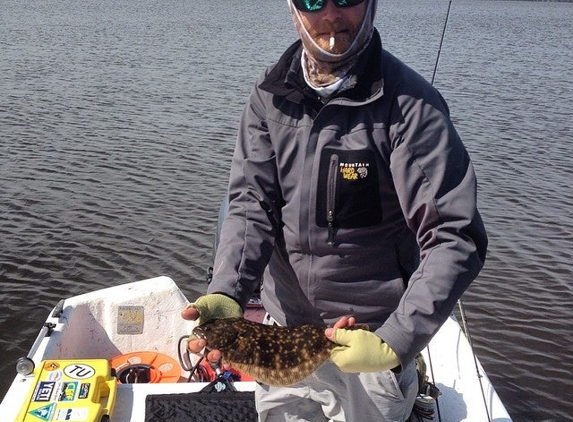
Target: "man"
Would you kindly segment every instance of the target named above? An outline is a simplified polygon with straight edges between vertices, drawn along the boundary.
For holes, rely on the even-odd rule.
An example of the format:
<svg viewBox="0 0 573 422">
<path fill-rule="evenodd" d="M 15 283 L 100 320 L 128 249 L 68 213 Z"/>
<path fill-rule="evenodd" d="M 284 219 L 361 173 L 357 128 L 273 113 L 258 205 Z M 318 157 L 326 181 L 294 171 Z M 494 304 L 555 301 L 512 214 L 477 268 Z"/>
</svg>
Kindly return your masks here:
<svg viewBox="0 0 573 422">
<path fill-rule="evenodd" d="M 265 273 L 261 299 L 267 311 L 281 325 L 320 324 L 326 327 L 325 335 L 340 345 L 333 350 L 330 360 L 300 384 L 283 388 L 260 385 L 255 393 L 260 421 L 404 421 L 410 414 L 418 385 L 413 361 L 450 314 L 457 300 L 477 275 L 485 259 L 487 238 L 476 204 L 476 182 L 472 164 L 450 120 L 446 102 L 430 84 L 382 48 L 379 34 L 373 26 L 377 0 L 287 0 L 300 38 L 257 82 L 242 116 L 229 182 L 229 212 L 223 226 L 209 291 L 182 314 L 185 318 L 204 320 L 242 315 L 244 305 Z M 368 324 L 371 331 L 343 329 L 357 322 Z M 203 340 L 190 341 L 190 350 L 199 351 L 205 344 Z M 219 356 L 215 350 L 208 358 L 215 359 Z"/>
</svg>

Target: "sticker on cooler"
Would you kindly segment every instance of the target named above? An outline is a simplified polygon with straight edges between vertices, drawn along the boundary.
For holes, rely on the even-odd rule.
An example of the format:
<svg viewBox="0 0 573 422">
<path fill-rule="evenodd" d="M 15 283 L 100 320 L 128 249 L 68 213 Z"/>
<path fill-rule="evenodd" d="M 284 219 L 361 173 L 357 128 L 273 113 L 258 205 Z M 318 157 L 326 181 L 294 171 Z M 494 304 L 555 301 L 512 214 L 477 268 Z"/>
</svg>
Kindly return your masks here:
<svg viewBox="0 0 573 422">
<path fill-rule="evenodd" d="M 91 384 L 89 383 L 82 383 L 79 390 L 78 399 L 85 399 L 88 397 L 90 389 Z"/>
<path fill-rule="evenodd" d="M 43 381 L 38 384 L 34 393 L 32 400 L 35 402 L 47 402 L 51 401 L 52 394 L 55 389 L 56 382 L 52 381 Z"/>
<path fill-rule="evenodd" d="M 96 372 L 94 368 L 86 364 L 75 363 L 70 365 L 69 365 L 64 368 L 64 373 L 67 377 L 81 380 L 90 378 L 94 376 Z"/>
<path fill-rule="evenodd" d="M 50 421 L 52 418 L 55 408 L 55 403 L 51 403 L 51 404 L 45 406 L 37 409 L 35 409 L 29 412 L 30 414 L 39 419 L 45 421 Z"/>
<path fill-rule="evenodd" d="M 74 401 L 76 395 L 78 383 L 77 381 L 72 381 L 74 382 L 63 382 L 60 391 L 60 393 L 57 401 L 66 402 Z"/>
<path fill-rule="evenodd" d="M 88 421 L 89 413 L 89 408 L 63 408 L 65 409 L 60 409 L 56 412 L 55 421 Z"/>
</svg>

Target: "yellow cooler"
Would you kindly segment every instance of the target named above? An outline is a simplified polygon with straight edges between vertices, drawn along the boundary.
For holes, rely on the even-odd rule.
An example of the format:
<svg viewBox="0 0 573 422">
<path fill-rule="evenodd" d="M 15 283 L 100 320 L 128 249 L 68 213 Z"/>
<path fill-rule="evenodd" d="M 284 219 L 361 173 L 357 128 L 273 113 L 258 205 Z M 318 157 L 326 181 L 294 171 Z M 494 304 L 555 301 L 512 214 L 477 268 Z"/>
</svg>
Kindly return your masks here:
<svg viewBox="0 0 573 422">
<path fill-rule="evenodd" d="M 34 372 L 34 383 L 16 422 L 68 421 L 73 422 L 104 422 L 108 421 L 113 408 L 117 385 L 116 377 L 112 376 L 110 363 L 105 359 L 87 359 L 83 360 L 51 360 L 43 361 Z"/>
</svg>

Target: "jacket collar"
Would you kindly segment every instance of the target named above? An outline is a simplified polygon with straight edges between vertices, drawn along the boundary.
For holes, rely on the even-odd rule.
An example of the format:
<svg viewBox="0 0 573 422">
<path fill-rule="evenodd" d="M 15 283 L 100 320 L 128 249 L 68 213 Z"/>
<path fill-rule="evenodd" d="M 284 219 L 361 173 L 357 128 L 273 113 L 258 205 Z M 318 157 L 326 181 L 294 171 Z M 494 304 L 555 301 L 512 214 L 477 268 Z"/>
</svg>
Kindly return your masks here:
<svg viewBox="0 0 573 422">
<path fill-rule="evenodd" d="M 301 63 L 302 50 L 302 44 L 300 39 L 287 49 L 259 86 L 259 88 L 275 95 L 282 96 L 295 103 L 302 103 L 306 98 L 316 101 L 317 95 L 312 88 L 307 85 L 304 79 Z M 356 64 L 350 71 L 348 77 L 334 98 L 343 97 L 356 101 L 366 101 L 383 89 L 382 52 L 382 46 L 380 36 L 376 28 L 370 43 Z"/>
</svg>

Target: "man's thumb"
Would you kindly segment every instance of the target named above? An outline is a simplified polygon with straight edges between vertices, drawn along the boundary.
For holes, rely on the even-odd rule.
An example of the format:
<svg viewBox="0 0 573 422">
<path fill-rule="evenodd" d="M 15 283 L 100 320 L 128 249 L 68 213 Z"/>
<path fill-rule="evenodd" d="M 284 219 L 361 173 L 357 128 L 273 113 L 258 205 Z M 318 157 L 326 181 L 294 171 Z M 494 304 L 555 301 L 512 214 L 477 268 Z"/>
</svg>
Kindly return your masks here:
<svg viewBox="0 0 573 422">
<path fill-rule="evenodd" d="M 199 316 L 199 312 L 196 308 L 189 305 L 188 307 L 184 309 L 181 313 L 182 318 L 186 320 L 196 320 Z"/>
<path fill-rule="evenodd" d="M 335 340 L 335 329 L 333 328 L 327 328 L 325 331 L 325 335 L 329 340 L 334 342 Z"/>
</svg>

